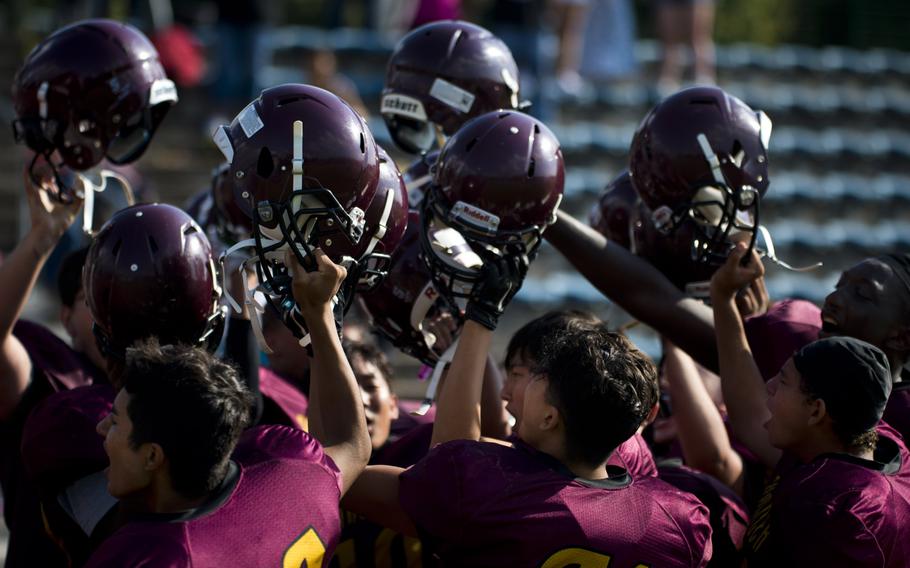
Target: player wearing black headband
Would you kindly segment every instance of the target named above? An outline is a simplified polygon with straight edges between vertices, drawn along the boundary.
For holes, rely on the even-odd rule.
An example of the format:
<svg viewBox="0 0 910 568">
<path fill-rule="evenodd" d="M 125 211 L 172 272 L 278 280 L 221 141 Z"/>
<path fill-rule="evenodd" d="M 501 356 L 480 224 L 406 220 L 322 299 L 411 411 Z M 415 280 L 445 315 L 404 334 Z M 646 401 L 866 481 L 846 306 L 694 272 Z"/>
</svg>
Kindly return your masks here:
<svg viewBox="0 0 910 568">
<path fill-rule="evenodd" d="M 764 273 L 755 252 L 743 266 L 746 247 L 740 244 L 710 281 L 720 370 L 725 399 L 735 434 L 775 473 L 754 513 L 745 543 L 750 565 L 902 566 L 910 550 L 910 455 L 897 432 L 880 423 L 892 389 L 892 371 L 886 353 L 868 342 L 848 336 L 826 337 L 801 348 L 765 386 L 754 362 L 735 303 L 735 293 L 740 285 Z M 887 288 L 902 282 L 887 260 L 871 259 L 847 271 L 826 303 L 826 310 L 834 303 L 851 324 L 851 336 L 873 320 L 882 323 L 886 307 L 901 308 L 889 302 L 900 299 Z M 887 345 L 896 337 L 870 324 L 867 331 L 881 335 L 869 337 Z"/>
</svg>

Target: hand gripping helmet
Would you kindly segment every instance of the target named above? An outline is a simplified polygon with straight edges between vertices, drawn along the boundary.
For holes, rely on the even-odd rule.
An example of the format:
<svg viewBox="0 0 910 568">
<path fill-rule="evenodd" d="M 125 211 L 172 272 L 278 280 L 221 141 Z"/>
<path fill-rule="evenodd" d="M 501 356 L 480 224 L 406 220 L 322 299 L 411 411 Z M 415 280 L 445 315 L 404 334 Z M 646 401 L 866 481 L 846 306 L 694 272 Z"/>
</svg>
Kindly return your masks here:
<svg viewBox="0 0 910 568">
<path fill-rule="evenodd" d="M 291 276 L 283 263 L 285 250 L 291 250 L 305 269 L 315 269 L 312 251 L 320 247 L 335 263 L 348 263 L 361 258 L 370 241 L 370 235 L 365 234 L 365 213 L 375 195 L 379 176 L 379 156 L 373 137 L 364 120 L 344 101 L 330 92 L 308 85 L 286 84 L 264 90 L 258 98 L 241 111 L 229 126 L 221 126 L 214 134 L 215 141 L 229 162 L 236 203 L 252 220 L 260 281 L 269 294 L 291 296 Z"/>
<path fill-rule="evenodd" d="M 429 272 L 421 257 L 419 212 L 411 211 L 405 234 L 398 248 L 393 254 L 387 277 L 374 289 L 360 296 L 364 307 L 371 320 L 373 329 L 403 352 L 433 367 L 442 354 L 433 347 L 437 338 L 425 328 L 425 322 L 443 312 L 449 312 L 459 323 L 461 319 L 458 310 L 447 302 L 434 286 Z"/>
<path fill-rule="evenodd" d="M 94 320 L 94 330 L 102 353 L 109 357 L 122 358 L 127 348 L 139 340 L 154 336 L 163 344 L 181 343 L 214 349 L 220 341 L 225 309 L 219 305 L 221 294 L 209 241 L 202 230 L 189 215 L 177 208 L 162 204 L 147 204 L 126 208 L 114 215 L 97 234 L 88 254 L 83 275 L 87 301 Z"/>
<path fill-rule="evenodd" d="M 628 171 L 623 171 L 608 184 L 596 203 L 592 207 L 589 214 L 589 225 L 610 240 L 615 242 L 625 248 L 631 250 L 631 223 L 637 212 L 639 197 L 633 185 Z"/>
<path fill-rule="evenodd" d="M 104 157 L 116 164 L 128 163 L 140 157 L 169 109 L 177 100 L 176 87 L 166 76 L 154 47 L 142 33 L 130 25 L 110 20 L 98 19 L 81 21 L 58 30 L 33 49 L 14 79 L 13 100 L 16 117 L 12 125 L 17 141 L 24 142 L 38 155 L 48 156 L 57 150 L 65 165 L 75 170 L 85 170 L 98 164 Z"/>
<path fill-rule="evenodd" d="M 399 41 L 389 61 L 381 103 L 381 112 L 392 138 L 401 149 L 411 153 L 420 153 L 431 149 L 437 138 L 436 125 L 448 136 L 453 135 L 467 120 L 496 109 L 519 109 L 518 89 L 518 68 L 508 46 L 483 27 L 461 21 L 439 21 L 424 25 L 412 31 Z"/>
<path fill-rule="evenodd" d="M 468 254 L 460 255 L 454 248 L 464 241 L 450 239 L 454 234 L 462 237 L 477 252 L 493 249 L 505 254 L 523 253 L 533 257 L 541 241 L 542 231 L 555 220 L 555 213 L 563 196 L 564 164 L 559 142 L 549 128 L 535 118 L 517 111 L 496 111 L 479 117 L 464 125 L 444 146 L 435 167 L 434 179 L 422 203 L 422 237 L 423 255 L 430 269 L 437 287 L 451 298 L 468 297 L 479 275 L 476 253 L 472 264 Z"/>
<path fill-rule="evenodd" d="M 768 188 L 768 144 L 771 132 L 771 122 L 763 112 L 756 112 L 741 101 L 716 87 L 695 87 L 678 92 L 662 101 L 647 114 L 635 134 L 630 151 L 630 169 L 635 186 L 642 200 L 652 212 L 655 227 L 669 235 L 687 219 L 692 219 L 697 230 L 692 245 L 693 258 L 700 262 L 718 263 L 724 260 L 730 247 L 728 237 L 737 232 L 747 232 L 753 247 L 757 233 L 760 200 Z"/>
<path fill-rule="evenodd" d="M 377 146 L 380 162 L 379 176 L 376 193 L 365 213 L 364 230 L 369 239 L 365 252 L 358 260 L 353 275 L 349 275 L 347 279 L 361 291 L 367 291 L 374 288 L 385 278 L 391 264 L 391 256 L 401 242 L 407 228 L 409 219 L 409 206 L 407 189 L 402 176 L 393 160 L 382 147 Z"/>
</svg>

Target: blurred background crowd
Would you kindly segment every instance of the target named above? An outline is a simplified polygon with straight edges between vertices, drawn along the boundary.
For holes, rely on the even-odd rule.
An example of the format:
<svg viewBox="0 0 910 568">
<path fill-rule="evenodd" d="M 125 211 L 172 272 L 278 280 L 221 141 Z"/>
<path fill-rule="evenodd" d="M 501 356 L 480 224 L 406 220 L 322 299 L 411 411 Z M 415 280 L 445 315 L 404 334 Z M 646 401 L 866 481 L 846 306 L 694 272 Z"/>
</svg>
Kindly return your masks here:
<svg viewBox="0 0 910 568">
<path fill-rule="evenodd" d="M 378 112 L 387 59 L 397 40 L 411 28 L 436 19 L 462 18 L 485 26 L 507 42 L 520 67 L 522 96 L 533 104 L 527 111 L 546 122 L 559 137 L 567 162 L 565 210 L 583 219 L 608 181 L 627 166 L 630 139 L 648 107 L 684 85 L 716 83 L 774 120 L 770 151 L 770 188 L 763 201 L 763 217 L 775 238 L 778 256 L 798 266 L 822 261 L 826 266 L 809 273 L 786 272 L 769 265 L 767 285 L 771 298 L 796 297 L 818 303 L 833 286 L 840 268 L 887 251 L 910 247 L 910 33 L 910 3 L 898 0 L 432 0 L 139 1 L 91 0 L 80 2 L 5 0 L 0 8 L 0 121 L 9 124 L 13 117 L 9 88 L 16 69 L 37 41 L 65 23 L 88 17 L 109 17 L 130 22 L 151 36 L 171 77 L 177 82 L 181 97 L 139 166 L 123 169 L 141 201 L 161 201 L 179 205 L 210 183 L 212 169 L 222 161 L 210 135 L 216 125 L 225 123 L 264 88 L 285 82 L 311 83 L 337 93 L 367 118 L 378 142 L 405 168 L 408 158 L 396 152 Z M 618 326 L 628 317 L 618 311 L 559 255 L 545 245 L 516 300 L 527 309 L 509 311 L 517 321 L 503 323 L 506 338 L 517 325 L 552 308 L 588 308 Z M 9 251 L 29 226 L 21 180 L 26 153 L 9 134 L 0 136 L 0 250 Z M 47 290 L 37 289 L 24 315 L 52 327 L 59 326 L 53 281 L 63 249 L 45 267 Z M 413 378 L 418 364 L 395 352 L 399 392 L 405 396 L 421 392 Z M 637 344 L 652 354 L 660 352 L 658 337 L 639 325 L 628 332 Z M 70 250 L 84 243 L 78 222 L 60 247 Z M 108 191 L 101 207 L 111 212 L 121 207 L 119 191 Z"/>
</svg>

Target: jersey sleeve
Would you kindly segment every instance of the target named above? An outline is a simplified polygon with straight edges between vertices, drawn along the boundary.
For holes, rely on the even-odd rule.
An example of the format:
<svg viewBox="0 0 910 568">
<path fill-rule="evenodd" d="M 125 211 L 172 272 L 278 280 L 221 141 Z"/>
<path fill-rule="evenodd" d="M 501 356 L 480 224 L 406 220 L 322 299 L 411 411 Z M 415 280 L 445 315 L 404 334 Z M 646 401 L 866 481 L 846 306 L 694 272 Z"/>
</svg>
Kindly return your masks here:
<svg viewBox="0 0 910 568">
<path fill-rule="evenodd" d="M 401 506 L 418 528 L 422 535 L 426 535 L 435 541 L 443 541 L 449 543 L 459 543 L 462 539 L 465 522 L 466 500 L 468 488 L 464 486 L 466 459 L 463 440 L 438 445 L 430 451 L 426 457 L 400 474 L 399 498 Z"/>
<path fill-rule="evenodd" d="M 249 429 L 242 435 L 233 455 L 234 459 L 245 465 L 253 464 L 273 459 L 291 459 L 312 462 L 320 465 L 333 476 L 340 492 L 342 488 L 342 473 L 334 462 L 324 451 L 323 447 L 316 439 L 306 432 L 290 427 L 278 425 L 267 425 Z"/>
</svg>

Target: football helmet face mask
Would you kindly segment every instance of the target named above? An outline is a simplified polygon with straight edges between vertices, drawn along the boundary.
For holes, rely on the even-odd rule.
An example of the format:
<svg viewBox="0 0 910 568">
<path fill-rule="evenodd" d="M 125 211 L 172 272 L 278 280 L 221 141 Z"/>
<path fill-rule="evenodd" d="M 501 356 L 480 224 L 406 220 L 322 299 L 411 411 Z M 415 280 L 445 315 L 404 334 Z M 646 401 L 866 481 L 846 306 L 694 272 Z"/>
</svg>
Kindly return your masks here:
<svg viewBox="0 0 910 568">
<path fill-rule="evenodd" d="M 117 165 L 132 162 L 141 156 L 170 108 L 177 100 L 177 92 L 173 82 L 168 79 L 151 42 L 139 31 L 130 25 L 110 20 L 97 19 L 81 21 L 58 30 L 33 49 L 14 78 L 13 99 L 16 118 L 12 125 L 16 141 L 25 143 L 38 155 L 49 157 L 56 151 L 67 167 L 80 171 L 94 167 L 104 158 Z M 59 198 L 66 200 L 75 190 L 56 177 L 62 189 Z"/>
<path fill-rule="evenodd" d="M 138 340 L 156 336 L 162 344 L 182 343 L 201 346 L 213 351 L 220 341 L 226 309 L 220 305 L 221 291 L 210 244 L 203 231 L 189 215 L 177 208 L 162 204 L 147 204 L 126 208 L 114 215 L 96 235 L 88 254 L 83 275 L 87 302 L 94 320 L 94 330 L 101 351 L 105 356 L 123 359 L 126 349 Z"/>
<path fill-rule="evenodd" d="M 758 233 L 760 200 L 768 188 L 768 147 L 772 123 L 763 112 L 756 112 L 741 101 L 716 87 L 694 87 L 672 95 L 653 108 L 644 119 L 635 134 L 630 151 L 630 172 L 640 197 L 650 210 L 655 227 L 665 234 L 670 235 L 689 220 L 695 231 L 692 240 L 692 254 L 695 261 L 717 265 L 724 261 L 732 245 L 732 236 L 744 232 L 753 248 Z"/>
<path fill-rule="evenodd" d="M 510 51 L 504 42 L 482 27 L 462 21 L 441 21 L 427 24 L 412 31 L 399 42 L 389 60 L 381 104 L 381 112 L 393 140 L 403 150 L 414 154 L 429 151 L 438 140 L 437 128 L 450 137 L 468 120 L 492 110 L 519 108 L 518 89 L 518 68 Z"/>
<path fill-rule="evenodd" d="M 479 277 L 482 262 L 479 253 L 535 255 L 545 228 L 555 220 L 555 213 L 562 199 L 564 182 L 564 163 L 558 140 L 543 123 L 519 111 L 497 111 L 479 117 L 464 125 L 445 145 L 436 164 L 433 181 L 422 202 L 422 235 L 423 256 L 439 290 L 450 299 L 468 297 Z"/>
<path fill-rule="evenodd" d="M 442 354 L 435 346 L 436 338 L 428 329 L 427 322 L 444 313 L 451 315 L 460 329 L 462 319 L 458 309 L 452 305 L 434 287 L 430 274 L 421 257 L 420 231 L 421 227 L 418 211 L 410 211 L 406 231 L 400 245 L 393 254 L 387 277 L 376 287 L 360 296 L 363 305 L 371 320 L 372 328 L 403 352 L 430 366 L 435 366 Z"/>
</svg>

